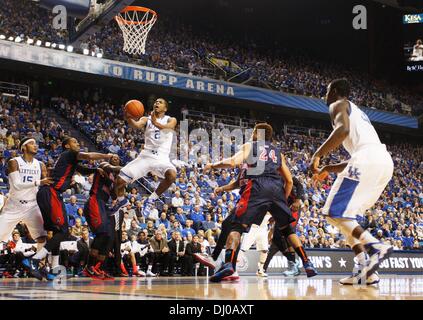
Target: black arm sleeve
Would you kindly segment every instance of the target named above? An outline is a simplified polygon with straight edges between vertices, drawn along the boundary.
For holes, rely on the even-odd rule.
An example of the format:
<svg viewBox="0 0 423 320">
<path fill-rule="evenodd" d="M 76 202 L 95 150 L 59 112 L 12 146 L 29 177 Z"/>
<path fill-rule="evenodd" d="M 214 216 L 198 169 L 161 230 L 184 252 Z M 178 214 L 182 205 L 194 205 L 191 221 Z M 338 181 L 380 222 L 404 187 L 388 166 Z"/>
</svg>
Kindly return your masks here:
<svg viewBox="0 0 423 320">
<path fill-rule="evenodd" d="M 95 168 L 89 168 L 81 165 L 77 165 L 76 170 L 77 171 L 82 174 L 82 175 L 87 176 L 91 174 L 93 174 L 95 173 L 97 169 Z"/>
</svg>

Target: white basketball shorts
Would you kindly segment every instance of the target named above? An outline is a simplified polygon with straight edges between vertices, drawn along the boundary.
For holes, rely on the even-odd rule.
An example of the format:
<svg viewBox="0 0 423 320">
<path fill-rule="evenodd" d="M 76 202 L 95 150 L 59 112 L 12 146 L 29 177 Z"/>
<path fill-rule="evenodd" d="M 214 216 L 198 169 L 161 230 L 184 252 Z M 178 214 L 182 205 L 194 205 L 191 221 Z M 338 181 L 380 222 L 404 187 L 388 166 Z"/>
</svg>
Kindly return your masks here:
<svg viewBox="0 0 423 320">
<path fill-rule="evenodd" d="M 246 251 L 248 251 L 255 242 L 256 246 L 256 250 L 259 251 L 267 251 L 268 249 L 268 230 L 255 224 L 252 224 L 248 233 L 244 234 L 241 246 L 241 250 Z"/>
<path fill-rule="evenodd" d="M 157 175 L 160 178 L 164 178 L 166 171 L 171 169 L 176 171 L 175 166 L 171 162 L 168 155 L 162 155 L 150 150 L 143 150 L 136 159 L 130 162 L 124 167 L 121 170 L 119 176 L 128 183 L 130 183 L 143 177 L 150 173 Z"/>
<path fill-rule="evenodd" d="M 366 210 L 370 208 L 375 204 L 392 177 L 394 165 L 391 156 L 387 151 L 385 145 L 370 145 L 358 150 L 353 154 L 347 166 L 338 176 L 331 189 L 323 209 L 323 214 L 328 215 L 333 218 L 339 218 L 356 219 L 357 215 L 362 216 Z"/>
<path fill-rule="evenodd" d="M 22 220 L 27 226 L 31 235 L 34 240 L 42 236 L 46 236 L 47 232 L 45 231 L 43 226 L 44 222 L 39 208 L 36 200 L 30 201 L 26 203 L 22 203 L 17 200 L 9 199 L 5 206 L 4 206 L 1 214 L 0 215 L 0 241 L 7 241 L 11 236 L 11 234 L 17 224 Z"/>
</svg>

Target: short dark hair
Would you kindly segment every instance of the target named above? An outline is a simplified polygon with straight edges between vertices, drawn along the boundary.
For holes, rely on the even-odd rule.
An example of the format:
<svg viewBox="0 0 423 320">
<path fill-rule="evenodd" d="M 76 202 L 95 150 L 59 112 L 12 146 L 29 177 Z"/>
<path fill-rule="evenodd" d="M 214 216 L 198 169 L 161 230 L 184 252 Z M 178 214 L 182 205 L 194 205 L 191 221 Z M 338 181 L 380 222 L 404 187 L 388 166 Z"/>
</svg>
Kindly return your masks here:
<svg viewBox="0 0 423 320">
<path fill-rule="evenodd" d="M 347 79 L 345 78 L 340 78 L 342 79 L 337 79 L 333 80 L 330 84 L 331 88 L 331 90 L 334 90 L 335 89 L 338 95 L 344 97 L 348 97 L 350 94 L 350 85 Z"/>
<path fill-rule="evenodd" d="M 256 130 L 260 129 L 264 129 L 265 131 L 265 140 L 268 141 L 272 140 L 273 136 L 273 129 L 271 125 L 267 123 L 260 123 L 256 124 L 254 129 Z"/>
<path fill-rule="evenodd" d="M 65 137 L 64 138 L 62 142 L 62 148 L 65 149 L 67 148 L 65 146 L 69 143 L 72 138 L 73 137 L 67 136 Z"/>
</svg>

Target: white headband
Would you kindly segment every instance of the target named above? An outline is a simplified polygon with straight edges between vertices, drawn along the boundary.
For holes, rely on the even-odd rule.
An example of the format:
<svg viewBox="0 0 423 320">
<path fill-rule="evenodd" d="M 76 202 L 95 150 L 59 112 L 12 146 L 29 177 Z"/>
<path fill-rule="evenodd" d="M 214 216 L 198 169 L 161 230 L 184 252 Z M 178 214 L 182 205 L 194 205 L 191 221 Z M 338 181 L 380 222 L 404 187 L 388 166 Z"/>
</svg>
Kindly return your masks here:
<svg viewBox="0 0 423 320">
<path fill-rule="evenodd" d="M 31 142 L 32 142 L 36 143 L 35 139 L 31 138 L 32 139 L 29 139 L 22 144 L 21 147 L 21 152 L 23 148 L 26 144 L 27 144 Z"/>
</svg>

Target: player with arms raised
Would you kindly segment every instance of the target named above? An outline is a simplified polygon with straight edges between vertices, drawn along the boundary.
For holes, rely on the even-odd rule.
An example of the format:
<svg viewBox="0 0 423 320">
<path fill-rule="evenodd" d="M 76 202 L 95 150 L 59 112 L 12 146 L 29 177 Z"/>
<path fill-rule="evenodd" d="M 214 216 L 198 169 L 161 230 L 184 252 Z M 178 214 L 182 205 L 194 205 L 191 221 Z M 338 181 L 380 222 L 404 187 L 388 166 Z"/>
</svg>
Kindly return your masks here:
<svg viewBox="0 0 423 320">
<path fill-rule="evenodd" d="M 348 244 L 354 252 L 359 265 L 359 272 L 353 276 L 340 280 L 341 284 L 357 284 L 362 283 L 373 284 L 380 281 L 375 273 L 380 263 L 392 253 L 393 248 L 380 242 L 358 224 L 356 218 L 374 205 L 392 177 L 394 165 L 392 159 L 385 146 L 380 140 L 367 115 L 348 99 L 350 92 L 350 85 L 346 79 L 338 79 L 331 82 L 327 89 L 326 101 L 329 106 L 329 112 L 334 130 L 326 141 L 320 146 L 311 159 L 312 170 L 316 176 L 324 177 L 330 172 L 338 173 L 337 178 L 333 184 L 323 209 L 323 214 L 328 215 L 327 221 L 339 229 L 346 238 Z M 337 148 L 342 144 L 351 157 L 348 161 L 319 168 L 321 159 Z M 370 253 L 370 259 L 366 252 Z"/>
<path fill-rule="evenodd" d="M 143 177 L 151 172 L 163 179 L 157 188 L 144 203 L 144 212 L 147 213 L 151 210 L 153 202 L 164 192 L 165 192 L 176 179 L 176 169 L 170 160 L 170 155 L 172 144 L 174 130 L 177 124 L 177 119 L 166 115 L 168 108 L 168 102 L 162 98 L 158 98 L 154 104 L 154 109 L 150 116 L 135 120 L 126 112 L 125 117 L 131 127 L 135 129 L 145 130 L 145 141 L 144 148 L 140 153 L 138 157 L 122 168 L 115 184 L 115 192 L 117 196 L 118 202 L 113 211 L 116 212 L 128 204 L 128 200 L 124 196 L 125 189 L 126 185 Z"/>
</svg>

